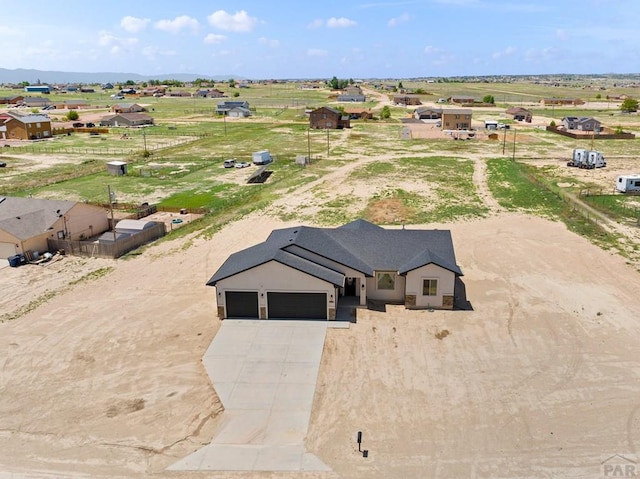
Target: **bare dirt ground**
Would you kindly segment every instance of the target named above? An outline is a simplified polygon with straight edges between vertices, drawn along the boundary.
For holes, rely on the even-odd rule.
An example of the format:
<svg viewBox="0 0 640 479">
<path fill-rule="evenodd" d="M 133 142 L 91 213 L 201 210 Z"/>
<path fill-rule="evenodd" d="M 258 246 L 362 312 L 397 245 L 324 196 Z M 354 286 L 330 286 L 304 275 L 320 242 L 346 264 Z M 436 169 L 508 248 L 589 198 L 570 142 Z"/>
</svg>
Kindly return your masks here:
<svg viewBox="0 0 640 479">
<path fill-rule="evenodd" d="M 413 311 L 389 305 L 386 313 L 362 310 L 350 330 L 330 330 L 325 346 L 307 446 L 335 471 L 330 474 L 207 473 L 213 478 L 335 477 L 356 478 L 423 477 L 601 477 L 601 461 L 617 453 L 637 460 L 640 437 L 640 361 L 636 346 L 640 337 L 634 305 L 640 295 L 640 277 L 622 258 L 603 251 L 551 221 L 501 212 L 486 187 L 483 158 L 477 157 L 474 183 L 492 214 L 489 218 L 458 223 L 414 226 L 451 229 L 471 311 L 441 312 Z M 346 182 L 350 170 L 384 157 L 365 157 L 298 189 L 266 211 L 229 224 L 208 240 L 194 237 L 163 242 L 128 260 L 89 260 L 67 257 L 50 265 L 0 269 L 0 378 L 0 472 L 16 477 L 201 478 L 199 473 L 164 472 L 166 467 L 210 441 L 222 408 L 201 364 L 201 357 L 217 331 L 215 291 L 204 284 L 230 253 L 263 241 L 274 228 L 290 226 L 269 215 L 289 205 L 312 204 L 314 195 L 335 196 L 359 188 Z M 356 431 L 363 431 L 368 460 L 357 453 Z M 13 320 L 5 321 L 21 307 L 31 311 Z"/>
</svg>

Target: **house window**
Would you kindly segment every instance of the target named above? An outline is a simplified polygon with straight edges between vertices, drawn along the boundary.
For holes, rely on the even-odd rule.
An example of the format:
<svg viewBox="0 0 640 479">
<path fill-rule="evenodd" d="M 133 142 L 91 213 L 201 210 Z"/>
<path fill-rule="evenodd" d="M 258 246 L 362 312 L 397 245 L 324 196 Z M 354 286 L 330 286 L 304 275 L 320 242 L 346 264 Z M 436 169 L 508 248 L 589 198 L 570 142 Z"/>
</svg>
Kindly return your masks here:
<svg viewBox="0 0 640 479">
<path fill-rule="evenodd" d="M 377 290 L 395 290 L 395 274 L 391 272 L 382 272 L 377 274 Z"/>
<path fill-rule="evenodd" d="M 424 279 L 423 281 L 423 285 L 422 292 L 423 296 L 436 296 L 437 294 L 437 286 L 438 280 L 436 279 Z"/>
<path fill-rule="evenodd" d="M 36 123 L 36 128 L 41 128 L 41 123 Z"/>
</svg>

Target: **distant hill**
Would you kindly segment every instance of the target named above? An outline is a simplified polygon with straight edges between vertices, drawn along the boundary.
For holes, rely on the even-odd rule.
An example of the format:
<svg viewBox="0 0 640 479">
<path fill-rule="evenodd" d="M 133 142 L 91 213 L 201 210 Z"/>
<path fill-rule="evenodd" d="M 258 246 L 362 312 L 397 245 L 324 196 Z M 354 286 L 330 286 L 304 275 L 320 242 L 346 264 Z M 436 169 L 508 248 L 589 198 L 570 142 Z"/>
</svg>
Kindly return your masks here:
<svg viewBox="0 0 640 479">
<path fill-rule="evenodd" d="M 71 83 L 96 84 L 111 82 L 112 83 L 125 82 L 129 80 L 136 82 L 141 82 L 151 80 L 176 80 L 186 82 L 192 81 L 198 78 L 220 81 L 227 80 L 231 78 L 240 79 L 242 78 L 232 75 L 217 75 L 213 76 L 202 74 L 189 74 L 181 73 L 153 75 L 146 75 L 134 73 L 100 72 L 77 72 L 47 71 L 31 69 L 10 69 L 0 68 L 0 84 L 16 84 L 24 81 L 34 84 L 39 81 L 44 84 Z"/>
</svg>

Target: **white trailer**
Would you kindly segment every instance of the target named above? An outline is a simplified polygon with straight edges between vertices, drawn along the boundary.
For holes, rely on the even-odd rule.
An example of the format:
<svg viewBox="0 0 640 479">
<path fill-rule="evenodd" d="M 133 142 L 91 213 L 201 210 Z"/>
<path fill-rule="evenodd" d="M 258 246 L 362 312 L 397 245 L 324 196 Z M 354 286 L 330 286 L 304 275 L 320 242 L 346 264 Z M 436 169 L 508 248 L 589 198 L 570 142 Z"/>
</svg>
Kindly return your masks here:
<svg viewBox="0 0 640 479">
<path fill-rule="evenodd" d="M 588 150 L 584 149 L 574 149 L 573 152 L 572 158 L 567 164 L 567 166 L 576 167 L 581 167 L 585 160 L 587 156 Z"/>
<path fill-rule="evenodd" d="M 572 159 L 567 164 L 567 166 L 576 167 L 584 169 L 590 169 L 604 167 L 606 166 L 606 161 L 603 154 L 599 151 L 579 148 L 580 149 L 574 149 Z"/>
<path fill-rule="evenodd" d="M 252 155 L 253 163 L 256 165 L 265 165 L 270 163 L 274 160 L 273 159 L 270 154 L 269 150 L 260 150 L 262 151 L 254 152 Z"/>
<path fill-rule="evenodd" d="M 633 174 L 629 175 L 621 175 L 617 177 L 616 186 L 616 190 L 623 193 L 640 193 L 640 174 Z"/>
<path fill-rule="evenodd" d="M 602 153 L 598 151 L 588 151 L 586 159 L 580 167 L 590 169 L 597 168 L 606 167 L 606 161 Z"/>
</svg>

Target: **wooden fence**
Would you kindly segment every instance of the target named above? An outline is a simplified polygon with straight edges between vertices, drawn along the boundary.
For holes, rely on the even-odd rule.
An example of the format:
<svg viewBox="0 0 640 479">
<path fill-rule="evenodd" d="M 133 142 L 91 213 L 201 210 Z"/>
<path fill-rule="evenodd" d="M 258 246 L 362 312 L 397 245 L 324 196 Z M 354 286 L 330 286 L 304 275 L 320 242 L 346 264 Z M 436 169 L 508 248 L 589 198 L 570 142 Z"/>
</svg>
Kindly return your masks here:
<svg viewBox="0 0 640 479">
<path fill-rule="evenodd" d="M 48 247 L 49 251 L 63 251 L 67 254 L 81 256 L 105 258 L 117 258 L 137 248 L 142 245 L 156 240 L 166 234 L 166 229 L 164 223 L 157 223 L 152 227 L 127 237 L 119 239 L 111 243 L 100 243 L 96 240 L 92 241 L 74 241 L 66 240 L 48 239 Z"/>
<path fill-rule="evenodd" d="M 560 135 L 576 139 L 589 140 L 622 139 L 635 139 L 635 135 L 631 133 L 600 133 L 596 134 L 588 133 L 576 133 L 560 129 L 556 126 L 547 126 L 546 130 Z"/>
</svg>

